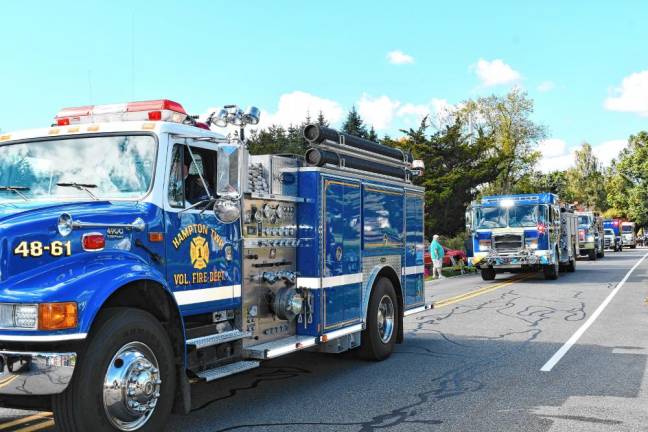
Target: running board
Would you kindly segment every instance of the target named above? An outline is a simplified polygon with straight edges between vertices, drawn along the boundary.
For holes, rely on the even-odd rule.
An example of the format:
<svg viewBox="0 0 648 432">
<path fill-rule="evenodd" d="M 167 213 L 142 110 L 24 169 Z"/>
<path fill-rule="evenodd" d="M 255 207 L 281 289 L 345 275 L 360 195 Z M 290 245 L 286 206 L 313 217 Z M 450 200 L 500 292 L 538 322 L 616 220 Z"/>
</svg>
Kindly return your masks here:
<svg viewBox="0 0 648 432">
<path fill-rule="evenodd" d="M 434 304 L 425 304 L 425 305 L 409 309 L 404 311 L 403 316 L 407 316 L 415 314 L 429 310 L 434 308 Z"/>
<path fill-rule="evenodd" d="M 317 345 L 318 338 L 311 336 L 290 336 L 288 337 L 272 341 L 244 348 L 244 355 L 249 358 L 259 359 L 261 360 L 274 358 L 286 354 Z"/>
<path fill-rule="evenodd" d="M 214 334 L 196 338 L 190 339 L 186 341 L 187 346 L 192 346 L 196 349 L 201 349 L 207 347 L 238 340 L 251 336 L 251 332 L 244 332 L 237 329 L 235 330 L 227 331 L 222 333 Z"/>
<path fill-rule="evenodd" d="M 209 382 L 252 369 L 259 367 L 260 363 L 259 361 L 239 361 L 239 362 L 228 364 L 227 365 L 204 371 L 197 373 L 197 376 L 205 381 Z"/>
</svg>

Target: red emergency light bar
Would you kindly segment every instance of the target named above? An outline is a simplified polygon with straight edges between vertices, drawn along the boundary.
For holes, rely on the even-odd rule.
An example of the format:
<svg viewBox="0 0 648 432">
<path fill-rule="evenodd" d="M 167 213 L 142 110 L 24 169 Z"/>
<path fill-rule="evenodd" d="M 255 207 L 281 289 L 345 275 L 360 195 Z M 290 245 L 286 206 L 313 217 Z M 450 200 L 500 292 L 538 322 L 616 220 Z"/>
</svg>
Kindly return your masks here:
<svg viewBox="0 0 648 432">
<path fill-rule="evenodd" d="M 132 102 L 123 104 L 101 105 L 96 105 L 64 108 L 56 115 L 55 119 L 58 126 L 65 126 L 73 124 L 114 121 L 165 121 L 181 123 L 186 119 L 187 114 L 181 104 L 167 99 L 161 99 L 159 100 L 144 101 Z"/>
</svg>

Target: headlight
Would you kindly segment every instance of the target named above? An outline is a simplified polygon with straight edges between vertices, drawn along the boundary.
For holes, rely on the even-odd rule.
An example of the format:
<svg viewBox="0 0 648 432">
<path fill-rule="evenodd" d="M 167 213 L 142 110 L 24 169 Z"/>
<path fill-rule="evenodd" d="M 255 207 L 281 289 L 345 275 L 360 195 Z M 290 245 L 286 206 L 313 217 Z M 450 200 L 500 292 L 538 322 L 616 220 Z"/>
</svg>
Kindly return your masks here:
<svg viewBox="0 0 648 432">
<path fill-rule="evenodd" d="M 38 306 L 34 304 L 0 304 L 0 327 L 6 329 L 37 329 L 38 321 Z"/>
<path fill-rule="evenodd" d="M 586 237 L 586 241 L 589 242 L 593 242 L 594 240 L 594 236 L 592 235 L 587 235 Z"/>
<path fill-rule="evenodd" d="M 526 243 L 526 247 L 530 249 L 537 249 L 538 247 L 538 240 L 537 238 L 534 238 L 530 239 L 526 239 L 525 242 Z"/>
<path fill-rule="evenodd" d="M 77 327 L 78 321 L 77 303 L 73 302 L 66 302 L 64 303 L 19 304 L 0 304 L 0 328 L 6 329 L 53 330 L 57 330 L 68 329 Z"/>
<path fill-rule="evenodd" d="M 488 251 L 491 247 L 492 242 L 491 241 L 490 239 L 480 239 L 479 242 L 479 251 Z"/>
</svg>

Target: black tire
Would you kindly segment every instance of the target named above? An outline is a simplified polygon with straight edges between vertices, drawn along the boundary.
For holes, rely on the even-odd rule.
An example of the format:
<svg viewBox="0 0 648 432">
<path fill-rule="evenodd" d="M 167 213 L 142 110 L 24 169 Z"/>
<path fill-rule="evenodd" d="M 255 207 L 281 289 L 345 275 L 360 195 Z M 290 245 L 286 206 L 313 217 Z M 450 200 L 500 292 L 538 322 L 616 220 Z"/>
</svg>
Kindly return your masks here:
<svg viewBox="0 0 648 432">
<path fill-rule="evenodd" d="M 372 290 L 367 312 L 367 327 L 361 334 L 361 345 L 358 352 L 359 356 L 365 360 L 380 361 L 385 359 L 390 356 L 394 348 L 398 335 L 400 323 L 400 313 L 398 301 L 393 284 L 389 279 L 382 277 L 376 282 Z M 378 311 L 381 300 L 386 296 L 390 298 L 394 309 L 394 317 L 393 326 L 389 340 L 383 341 L 380 334 L 380 330 L 378 320 Z"/>
<path fill-rule="evenodd" d="M 74 432 L 112 432 L 121 430 L 109 422 L 104 408 L 103 395 L 104 378 L 109 365 L 120 348 L 131 342 L 140 342 L 149 347 L 154 354 L 159 366 L 159 376 L 162 382 L 159 389 L 160 395 L 156 406 L 147 422 L 136 430 L 140 432 L 156 432 L 164 429 L 167 418 L 171 411 L 175 397 L 176 375 L 173 350 L 168 336 L 165 330 L 156 318 L 148 312 L 130 308 L 110 308 L 101 312 L 96 319 L 85 351 L 80 354 L 71 383 L 64 393 L 52 396 L 52 407 L 56 424 L 59 430 Z"/>
<path fill-rule="evenodd" d="M 598 258 L 604 258 L 605 254 L 605 249 L 603 245 L 601 245 L 600 249 L 597 255 Z"/>
<path fill-rule="evenodd" d="M 597 258 L 597 254 L 596 249 L 593 249 L 588 252 L 589 260 L 591 261 L 595 261 Z"/>
<path fill-rule="evenodd" d="M 481 276 L 484 281 L 490 281 L 494 280 L 496 276 L 496 272 L 495 271 L 492 267 L 486 267 L 481 269 Z"/>
<path fill-rule="evenodd" d="M 558 257 L 556 257 L 556 261 L 554 264 L 546 265 L 543 267 L 543 271 L 545 279 L 548 280 L 554 280 L 558 279 L 559 273 L 559 268 Z"/>
<path fill-rule="evenodd" d="M 636 249 L 636 245 L 632 245 L 631 248 L 632 249 Z"/>
</svg>

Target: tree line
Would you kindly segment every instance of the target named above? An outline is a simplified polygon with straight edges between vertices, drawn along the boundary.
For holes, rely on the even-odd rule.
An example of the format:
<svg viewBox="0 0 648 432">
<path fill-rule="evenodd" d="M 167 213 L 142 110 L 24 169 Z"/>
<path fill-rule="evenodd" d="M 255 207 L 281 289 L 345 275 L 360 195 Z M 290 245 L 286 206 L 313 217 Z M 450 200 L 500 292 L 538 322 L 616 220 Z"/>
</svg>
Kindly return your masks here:
<svg viewBox="0 0 648 432">
<path fill-rule="evenodd" d="M 548 135 L 546 127 L 532 120 L 534 103 L 527 93 L 519 89 L 513 89 L 509 93 L 467 100 L 440 116 L 423 118 L 418 127 L 400 131 L 402 135 L 396 138 L 388 136 L 379 137 L 372 125 L 367 125 L 353 106 L 348 113 L 340 129 L 347 133 L 413 152 L 414 158 L 424 160 L 425 168 L 423 176 L 413 179 L 415 183 L 425 187 L 426 238 L 436 233 L 450 237 L 464 234 L 465 212 L 470 202 L 484 195 L 498 194 L 552 192 L 558 194 L 562 200 L 585 208 L 599 210 L 607 217 L 623 217 L 635 221 L 640 226 L 648 225 L 648 132 L 641 132 L 629 138 L 629 144 L 608 167 L 604 167 L 595 155 L 590 144 L 584 143 L 574 153 L 574 166 L 566 170 L 543 173 L 537 168 L 541 155 L 536 146 Z M 330 126 L 323 113 L 319 112 L 313 119 L 308 112 L 301 123 L 286 127 L 273 125 L 265 129 L 252 131 L 248 138 L 249 151 L 253 154 L 303 154 L 309 146 L 302 134 L 303 126 L 312 123 Z"/>
</svg>

